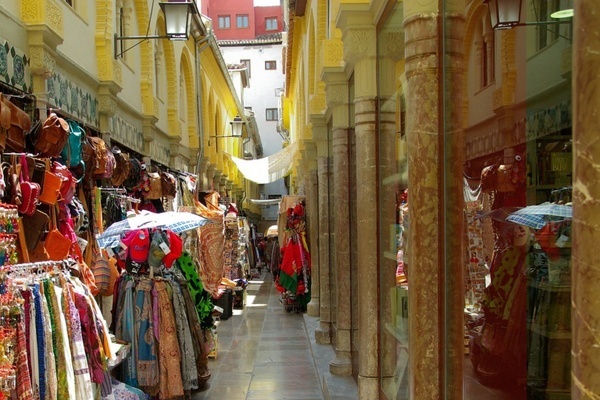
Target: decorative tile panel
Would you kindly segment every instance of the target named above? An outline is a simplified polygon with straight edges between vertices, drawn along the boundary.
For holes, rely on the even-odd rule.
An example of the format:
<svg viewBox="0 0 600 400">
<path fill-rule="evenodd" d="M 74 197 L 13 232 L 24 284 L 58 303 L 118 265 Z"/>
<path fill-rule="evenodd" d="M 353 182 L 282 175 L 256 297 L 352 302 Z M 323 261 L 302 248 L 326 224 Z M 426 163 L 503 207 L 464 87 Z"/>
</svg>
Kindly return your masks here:
<svg viewBox="0 0 600 400">
<path fill-rule="evenodd" d="M 30 70 L 30 58 L 21 50 L 13 46 L 11 43 L 0 37 L 0 80 L 14 87 L 27 93 L 32 93 L 32 80 Z"/>
<path fill-rule="evenodd" d="M 75 84 L 59 73 L 56 73 L 46 80 L 46 91 L 48 95 L 49 106 L 58 108 L 74 118 L 86 123 L 95 127 L 99 127 L 98 102 L 97 98 L 93 95 Z"/>
<path fill-rule="evenodd" d="M 143 134 L 142 130 L 137 128 L 117 115 L 115 115 L 109 119 L 109 130 L 111 134 L 111 138 L 124 145 L 141 154 L 143 154 Z"/>
</svg>

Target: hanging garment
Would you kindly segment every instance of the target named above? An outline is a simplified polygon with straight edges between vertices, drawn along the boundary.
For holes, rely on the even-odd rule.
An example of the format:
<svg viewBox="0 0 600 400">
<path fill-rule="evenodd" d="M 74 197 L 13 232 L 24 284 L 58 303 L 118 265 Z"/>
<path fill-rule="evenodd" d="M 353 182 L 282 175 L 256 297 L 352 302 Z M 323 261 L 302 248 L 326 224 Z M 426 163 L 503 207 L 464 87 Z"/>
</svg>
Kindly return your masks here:
<svg viewBox="0 0 600 400">
<path fill-rule="evenodd" d="M 89 399 L 93 392 L 92 384 L 85 351 L 79 314 L 75 305 L 71 284 L 63 280 L 64 297 L 63 295 L 64 310 L 68 321 L 67 327 L 73 362 L 73 366 L 75 379 L 74 380 L 76 391 L 76 400 L 83 400 Z"/>
<path fill-rule="evenodd" d="M 198 384 L 201 388 L 210 377 L 211 373 L 208 367 L 208 354 L 204 332 L 202 329 L 200 320 L 194 303 L 186 280 L 179 274 L 175 273 L 180 285 L 185 304 L 188 323 L 192 334 L 196 365 L 198 376 Z"/>
<path fill-rule="evenodd" d="M 44 291 L 48 305 L 50 321 L 52 328 L 51 332 L 56 369 L 57 387 L 57 392 L 58 398 L 70 398 L 67 385 L 67 379 L 65 349 L 63 345 L 63 332 L 61 329 L 59 310 L 53 283 L 48 279 L 43 281 Z"/>
<path fill-rule="evenodd" d="M 39 354 L 40 357 L 45 357 L 46 363 L 45 367 L 46 367 L 45 379 L 46 383 L 46 399 L 52 400 L 57 398 L 58 384 L 56 366 L 55 351 L 53 343 L 53 326 L 44 286 L 42 281 L 40 284 L 41 312 L 43 321 L 44 331 L 42 334 L 42 339 L 44 343 L 44 352 Z M 41 372 L 39 377 L 42 377 Z"/>
<path fill-rule="evenodd" d="M 184 396 L 181 374 L 181 358 L 176 331 L 176 325 L 170 297 L 167 291 L 167 282 L 159 281 L 154 284 L 155 289 L 158 294 L 159 306 L 159 327 L 160 331 L 159 340 L 159 354 L 160 384 L 159 395 L 161 399 L 170 399 L 182 397 Z"/>
<path fill-rule="evenodd" d="M 135 324 L 134 319 L 134 309 L 133 298 L 134 284 L 133 280 L 129 280 L 126 285 L 122 314 L 121 331 L 117 331 L 115 335 L 119 339 L 123 340 L 131 344 L 131 356 L 126 358 L 123 362 L 123 368 L 124 382 L 129 385 L 136 387 L 138 387 L 137 372 L 137 340 L 134 331 Z"/>
<path fill-rule="evenodd" d="M 186 312 L 185 303 L 181 289 L 179 284 L 174 281 L 169 282 L 171 287 L 173 296 L 173 307 L 177 329 L 181 358 L 181 365 L 183 388 L 187 391 L 198 388 L 198 375 L 195 360 L 194 348 L 189 324 Z"/>
<path fill-rule="evenodd" d="M 218 205 L 218 194 L 214 193 L 205 197 L 207 207 L 199 202 L 197 206 L 197 214 L 205 218 L 209 219 L 213 222 L 205 225 L 198 229 L 199 242 L 203 245 L 198 247 L 200 264 L 200 269 L 199 273 L 205 289 L 210 293 L 212 297 L 218 297 L 218 287 L 221 281 L 223 274 L 224 259 L 223 255 L 224 251 L 224 238 L 223 231 L 224 227 L 223 218 L 223 212 Z"/>
<path fill-rule="evenodd" d="M 65 382 L 64 383 L 63 392 L 66 388 L 67 398 L 72 399 L 76 399 L 75 381 L 73 365 L 68 333 L 65 315 L 62 306 L 63 289 L 56 285 L 52 285 L 54 290 L 53 307 L 55 311 L 55 315 L 57 330 L 57 348 L 59 348 L 59 354 L 62 354 L 62 360 L 59 364 L 64 363 L 64 367 L 59 373 L 64 375 Z"/>
<path fill-rule="evenodd" d="M 15 363 L 17 367 L 17 382 L 16 391 L 18 400 L 33 400 L 33 395 L 31 379 L 29 368 L 29 364 L 27 351 L 28 349 L 26 337 L 26 318 L 20 318 L 17 324 L 16 356 L 16 359 Z"/>
<path fill-rule="evenodd" d="M 158 372 L 157 350 L 155 342 L 155 337 L 153 329 L 152 294 L 153 282 L 149 279 L 141 279 L 138 283 L 136 289 L 136 296 L 135 313 L 136 317 L 135 331 L 138 335 L 137 344 L 137 375 L 139 387 L 145 392 L 152 395 L 156 395 L 158 390 L 159 377 Z"/>
<path fill-rule="evenodd" d="M 197 273 L 195 264 L 191 256 L 188 252 L 184 252 L 181 257 L 177 260 L 177 264 L 183 275 L 183 277 L 187 282 L 187 287 L 190 293 L 202 326 L 207 329 L 211 328 L 213 324 L 212 315 L 211 317 L 213 306 L 211 300 L 211 295 L 205 290 L 201 280 Z"/>
</svg>

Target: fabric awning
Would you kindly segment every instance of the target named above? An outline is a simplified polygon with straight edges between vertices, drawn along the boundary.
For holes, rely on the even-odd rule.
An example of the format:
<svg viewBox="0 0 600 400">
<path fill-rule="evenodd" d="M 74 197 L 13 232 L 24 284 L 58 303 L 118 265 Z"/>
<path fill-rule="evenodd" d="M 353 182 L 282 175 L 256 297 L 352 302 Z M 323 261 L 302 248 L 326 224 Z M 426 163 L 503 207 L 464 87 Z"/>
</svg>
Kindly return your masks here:
<svg viewBox="0 0 600 400">
<path fill-rule="evenodd" d="M 239 171 L 243 174 L 245 178 L 260 184 L 266 184 L 274 182 L 288 175 L 291 171 L 293 161 L 296 156 L 298 145 L 296 141 L 285 148 L 278 152 L 265 158 L 254 160 L 246 160 L 238 158 L 226 153 L 236 165 Z"/>
<path fill-rule="evenodd" d="M 281 199 L 282 198 L 279 198 L 275 199 L 250 199 L 248 200 L 254 204 L 268 206 L 273 205 L 277 205 L 280 203 Z"/>
</svg>

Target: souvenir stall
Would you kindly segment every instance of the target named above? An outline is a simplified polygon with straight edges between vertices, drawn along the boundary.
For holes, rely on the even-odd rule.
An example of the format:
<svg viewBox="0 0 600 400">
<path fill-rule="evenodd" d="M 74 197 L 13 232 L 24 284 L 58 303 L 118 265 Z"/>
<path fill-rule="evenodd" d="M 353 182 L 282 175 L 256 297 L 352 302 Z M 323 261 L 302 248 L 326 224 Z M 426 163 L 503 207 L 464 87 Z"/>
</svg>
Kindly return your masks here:
<svg viewBox="0 0 600 400">
<path fill-rule="evenodd" d="M 152 213 L 176 207 L 194 206 L 195 177 L 141 161 L 141 156 L 119 146 L 107 144 L 96 129 L 72 118 L 61 110 L 35 109 L 35 97 L 11 92 L 0 86 L 0 150 L 2 161 L 0 196 L 0 301 L 21 316 L 12 321 L 7 318 L 4 338 L 11 341 L 25 339 L 28 351 L 38 356 L 23 364 L 21 353 L 7 354 L 17 348 L 15 342 L 0 348 L 0 398 L 22 393 L 19 398 L 34 398 L 105 399 L 121 398 L 125 395 L 148 398 L 128 372 L 138 368 L 139 355 L 149 348 L 140 348 L 139 323 L 129 326 L 131 311 L 128 307 L 113 310 L 113 306 L 126 304 L 127 294 L 136 293 L 135 300 L 146 301 L 151 297 L 141 297 L 149 283 L 152 295 L 165 311 L 159 315 L 164 326 L 176 327 L 178 337 L 162 335 L 157 324 L 154 349 L 158 349 L 158 386 L 152 388 L 160 398 L 170 398 L 202 386 L 209 376 L 206 353 L 210 350 L 212 319 L 212 304 L 195 271 L 200 269 L 181 245 L 177 252 L 179 232 L 196 228 L 177 218 L 186 214 Z M 128 251 L 137 247 L 135 241 L 124 236 L 110 245 L 96 240 L 97 235 L 107 234 L 116 225 L 126 223 L 136 214 L 139 222 L 162 214 L 167 219 L 180 225 L 171 231 L 148 231 L 147 237 L 156 236 L 156 243 L 150 241 L 149 251 L 157 242 L 163 252 L 156 251 L 145 260 L 132 261 Z M 181 385 L 167 387 L 163 374 L 174 375 L 177 368 L 180 372 Z M 69 337 L 75 339 L 63 349 L 53 352 L 47 344 L 65 342 Z M 171 357 L 166 361 L 162 349 L 172 353 L 179 347 L 179 363 L 176 367 Z M 19 322 L 24 322 L 23 335 L 17 336 Z M 171 269 L 164 268 L 165 260 L 170 260 Z M 177 295 L 166 298 L 164 290 Z M 126 378 L 127 382 L 116 381 L 114 377 Z M 130 248 L 123 244 L 130 240 L 134 243 Z M 36 328 L 53 326 L 47 331 Z"/>
<path fill-rule="evenodd" d="M 285 229 L 280 237 L 284 244 L 281 248 L 282 257 L 280 270 L 276 280 L 277 289 L 282 293 L 282 303 L 286 311 L 306 311 L 307 305 L 310 301 L 311 263 L 308 243 L 305 204 L 305 198 L 284 196 L 280 204 L 280 221 L 283 215 L 285 219 Z"/>
</svg>

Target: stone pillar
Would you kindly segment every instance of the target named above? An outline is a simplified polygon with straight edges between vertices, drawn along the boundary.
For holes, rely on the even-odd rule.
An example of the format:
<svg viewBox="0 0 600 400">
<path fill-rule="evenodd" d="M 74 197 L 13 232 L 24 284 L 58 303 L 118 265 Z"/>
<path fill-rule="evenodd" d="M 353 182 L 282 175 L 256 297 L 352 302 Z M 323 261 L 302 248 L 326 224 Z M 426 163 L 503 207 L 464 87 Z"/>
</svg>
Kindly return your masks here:
<svg viewBox="0 0 600 400">
<path fill-rule="evenodd" d="M 318 211 L 319 215 L 318 228 L 318 245 L 320 300 L 320 317 L 319 326 L 315 332 L 315 338 L 318 344 L 326 344 L 331 343 L 331 303 L 330 258 L 330 224 L 329 201 L 330 175 L 330 163 L 328 155 L 327 134 L 326 128 L 323 126 L 322 132 L 314 138 L 317 142 L 318 182 Z"/>
<path fill-rule="evenodd" d="M 335 178 L 333 182 L 333 188 L 335 203 L 333 219 L 333 232 L 335 239 L 335 254 L 333 270 L 333 274 L 335 285 L 336 306 L 335 329 L 335 358 L 330 363 L 330 372 L 335 375 L 348 376 L 352 375 L 352 342 L 351 338 L 352 308 L 349 300 L 353 298 L 351 283 L 350 260 L 350 197 L 354 191 L 350 187 L 349 164 L 349 119 L 348 86 L 346 75 L 342 73 L 325 72 L 324 77 L 326 84 L 326 90 L 328 109 L 332 111 L 332 147 L 333 167 L 332 174 Z"/>
<path fill-rule="evenodd" d="M 308 162 L 306 204 L 306 209 L 308 228 L 308 243 L 311 256 L 311 300 L 307 307 L 307 314 L 312 317 L 318 317 L 320 313 L 320 270 L 318 252 L 319 215 L 318 198 L 318 182 L 317 153 L 316 144 L 311 140 L 306 143 L 305 155 Z"/>
<path fill-rule="evenodd" d="M 207 182 L 206 183 L 206 187 L 204 187 L 204 190 L 209 191 L 214 190 L 214 181 L 216 168 L 214 164 L 209 163 L 206 168 L 206 178 Z"/>
<path fill-rule="evenodd" d="M 597 72 L 600 67 L 600 40 L 598 34 L 599 28 L 596 17 L 600 11 L 600 4 L 592 0 L 584 0 L 573 4 L 577 16 L 574 20 L 573 61 L 573 159 L 574 163 L 573 180 L 573 199 L 572 276 L 572 394 L 574 400 L 600 398 L 600 349 L 598 345 L 598 331 L 600 327 L 600 295 L 597 290 L 600 277 L 596 247 L 600 237 L 600 185 L 600 171 L 597 166 L 600 162 L 600 144 L 598 140 L 598 113 L 600 109 L 600 98 L 595 94 L 600 85 L 600 77 Z"/>
<path fill-rule="evenodd" d="M 407 95 L 407 123 L 409 187 L 409 213 L 411 220 L 409 234 L 409 334 L 410 398 L 421 399 L 445 398 L 450 399 L 462 399 L 463 341 L 463 268 L 461 247 L 463 202 L 462 195 L 462 170 L 464 151 L 464 138 L 460 130 L 461 76 L 459 68 L 462 68 L 460 37 L 463 32 L 463 19 L 457 16 L 445 16 L 448 38 L 438 37 L 440 18 L 436 3 L 418 6 L 411 1 L 411 6 L 428 8 L 405 17 L 405 25 Z M 441 70 L 438 54 L 440 40 L 447 40 L 446 70 Z M 444 96 L 441 90 L 447 90 L 446 116 L 439 105 Z M 441 74 L 446 74 L 444 81 Z"/>
</svg>

